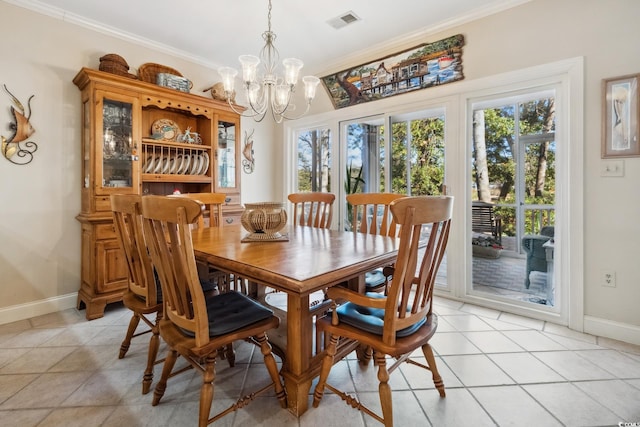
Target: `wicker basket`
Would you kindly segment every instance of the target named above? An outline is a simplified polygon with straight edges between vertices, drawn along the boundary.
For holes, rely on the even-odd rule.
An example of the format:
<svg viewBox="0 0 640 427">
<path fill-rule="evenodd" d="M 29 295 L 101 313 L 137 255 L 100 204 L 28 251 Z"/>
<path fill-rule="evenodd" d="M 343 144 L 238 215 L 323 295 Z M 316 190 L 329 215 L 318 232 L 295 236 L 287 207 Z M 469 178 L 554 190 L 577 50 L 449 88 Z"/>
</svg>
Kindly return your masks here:
<svg viewBox="0 0 640 427">
<path fill-rule="evenodd" d="M 129 66 L 123 57 L 119 55 L 115 54 L 106 54 L 100 58 L 99 70 L 110 73 L 137 79 L 137 76 L 128 72 Z"/>
<path fill-rule="evenodd" d="M 141 65 L 138 69 L 138 77 L 143 81 L 155 84 L 157 84 L 157 74 L 162 73 L 171 74 L 177 76 L 182 77 L 182 74 L 178 71 L 170 67 L 154 63 L 146 63 Z"/>
<path fill-rule="evenodd" d="M 245 203 L 245 209 L 241 216 L 241 224 L 250 233 L 248 237 L 258 240 L 275 240 L 282 237 L 281 230 L 286 226 L 287 216 L 283 203 L 279 202 L 263 202 L 261 203 Z"/>
</svg>

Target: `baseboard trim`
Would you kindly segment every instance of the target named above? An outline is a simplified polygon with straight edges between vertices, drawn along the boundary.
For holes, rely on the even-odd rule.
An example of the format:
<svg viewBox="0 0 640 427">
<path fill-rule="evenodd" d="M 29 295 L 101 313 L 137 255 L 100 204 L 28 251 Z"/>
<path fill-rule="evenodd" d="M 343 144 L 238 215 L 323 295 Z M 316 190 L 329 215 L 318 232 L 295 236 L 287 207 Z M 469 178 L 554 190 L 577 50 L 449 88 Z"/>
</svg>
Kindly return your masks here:
<svg viewBox="0 0 640 427">
<path fill-rule="evenodd" d="M 34 317 L 64 310 L 71 308 L 75 308 L 77 301 L 77 292 L 69 294 L 23 304 L 0 308 L 0 325 L 14 322 Z"/>
<path fill-rule="evenodd" d="M 594 335 L 613 339 L 637 345 L 640 345 L 640 327 L 633 325 L 585 315 L 584 318 L 584 332 Z"/>
</svg>

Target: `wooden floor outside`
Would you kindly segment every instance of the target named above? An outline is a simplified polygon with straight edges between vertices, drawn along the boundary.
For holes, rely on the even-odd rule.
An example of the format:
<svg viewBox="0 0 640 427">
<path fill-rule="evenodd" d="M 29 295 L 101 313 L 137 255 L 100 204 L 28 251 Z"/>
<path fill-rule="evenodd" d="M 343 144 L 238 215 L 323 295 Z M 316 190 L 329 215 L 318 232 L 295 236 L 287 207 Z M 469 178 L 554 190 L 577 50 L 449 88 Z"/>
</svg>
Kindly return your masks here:
<svg viewBox="0 0 640 427">
<path fill-rule="evenodd" d="M 520 255 L 515 252 L 515 238 L 506 236 L 502 238 L 504 248 L 499 258 L 495 259 L 473 256 L 472 272 L 473 290 L 520 301 L 524 301 L 538 304 L 549 305 L 547 293 L 547 273 L 532 271 L 530 278 L 531 283 L 529 289 L 525 288 L 526 258 L 524 254 Z M 446 256 L 440 269 L 439 276 L 442 281 L 446 281 Z"/>
</svg>

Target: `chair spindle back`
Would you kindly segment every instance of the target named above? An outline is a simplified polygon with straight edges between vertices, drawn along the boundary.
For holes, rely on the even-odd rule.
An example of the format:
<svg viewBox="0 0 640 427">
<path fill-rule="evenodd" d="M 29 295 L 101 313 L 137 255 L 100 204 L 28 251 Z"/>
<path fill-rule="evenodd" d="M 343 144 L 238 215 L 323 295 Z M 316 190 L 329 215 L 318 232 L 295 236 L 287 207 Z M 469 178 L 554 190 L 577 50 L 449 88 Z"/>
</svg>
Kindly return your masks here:
<svg viewBox="0 0 640 427">
<path fill-rule="evenodd" d="M 431 313 L 433 292 L 436 276 L 447 246 L 453 205 L 453 196 L 422 196 L 420 197 L 406 197 L 392 202 L 390 208 L 396 223 L 401 226 L 399 253 L 395 263 L 395 270 L 388 289 L 382 340 L 391 345 L 395 343 L 396 332 L 417 323 Z M 423 232 L 428 235 L 426 247 L 421 249 Z"/>
<path fill-rule="evenodd" d="M 116 194 L 111 196 L 111 206 L 114 219 L 114 226 L 118 240 L 126 258 L 129 275 L 129 290 L 145 300 L 147 307 L 156 306 L 158 297 L 154 278 L 152 262 L 147 250 L 143 229 L 141 206 L 141 196 L 132 194 Z"/>
<path fill-rule="evenodd" d="M 293 203 L 294 207 L 293 224 L 296 225 L 327 229 L 331 227 L 333 212 L 333 204 L 335 200 L 335 195 L 331 193 L 315 192 L 305 192 L 301 193 L 293 193 L 288 195 L 288 200 Z"/>
<path fill-rule="evenodd" d="M 391 193 L 356 193 L 345 196 L 347 201 L 352 206 L 351 225 L 353 231 L 383 236 L 396 237 L 399 230 L 397 224 L 390 211 L 389 206 L 391 202 L 398 199 L 407 196 Z"/>
<path fill-rule="evenodd" d="M 198 201 L 181 197 L 145 196 L 142 201 L 142 211 L 146 237 L 153 264 L 156 268 L 163 291 L 165 316 L 181 328 L 194 334 L 197 346 L 205 346 L 209 341 L 209 328 L 204 293 L 199 280 L 191 236 L 191 225 L 196 223 L 204 210 L 204 205 Z"/>
</svg>

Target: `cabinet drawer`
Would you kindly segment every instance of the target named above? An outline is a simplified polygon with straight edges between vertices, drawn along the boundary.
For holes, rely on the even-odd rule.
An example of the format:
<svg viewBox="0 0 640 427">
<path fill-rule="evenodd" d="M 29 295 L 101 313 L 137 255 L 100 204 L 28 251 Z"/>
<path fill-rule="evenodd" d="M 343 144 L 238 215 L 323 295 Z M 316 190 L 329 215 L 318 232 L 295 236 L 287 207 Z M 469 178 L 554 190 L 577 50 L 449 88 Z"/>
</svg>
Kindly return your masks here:
<svg viewBox="0 0 640 427">
<path fill-rule="evenodd" d="M 240 224 L 241 224 L 241 219 L 240 221 L 241 213 L 242 212 L 237 212 L 233 211 L 235 212 L 224 213 L 223 216 L 223 225 Z"/>
<path fill-rule="evenodd" d="M 99 197 L 95 197 L 95 210 L 98 211 L 111 211 L 110 198 L 109 196 L 101 196 Z"/>
<path fill-rule="evenodd" d="M 111 239 L 115 240 L 117 236 L 116 237 L 115 229 L 113 224 L 99 224 L 95 226 L 96 240 L 104 240 Z"/>
<path fill-rule="evenodd" d="M 240 195 L 236 193 L 229 193 L 231 194 L 226 194 L 225 200 L 225 204 L 228 205 L 240 205 Z"/>
</svg>

